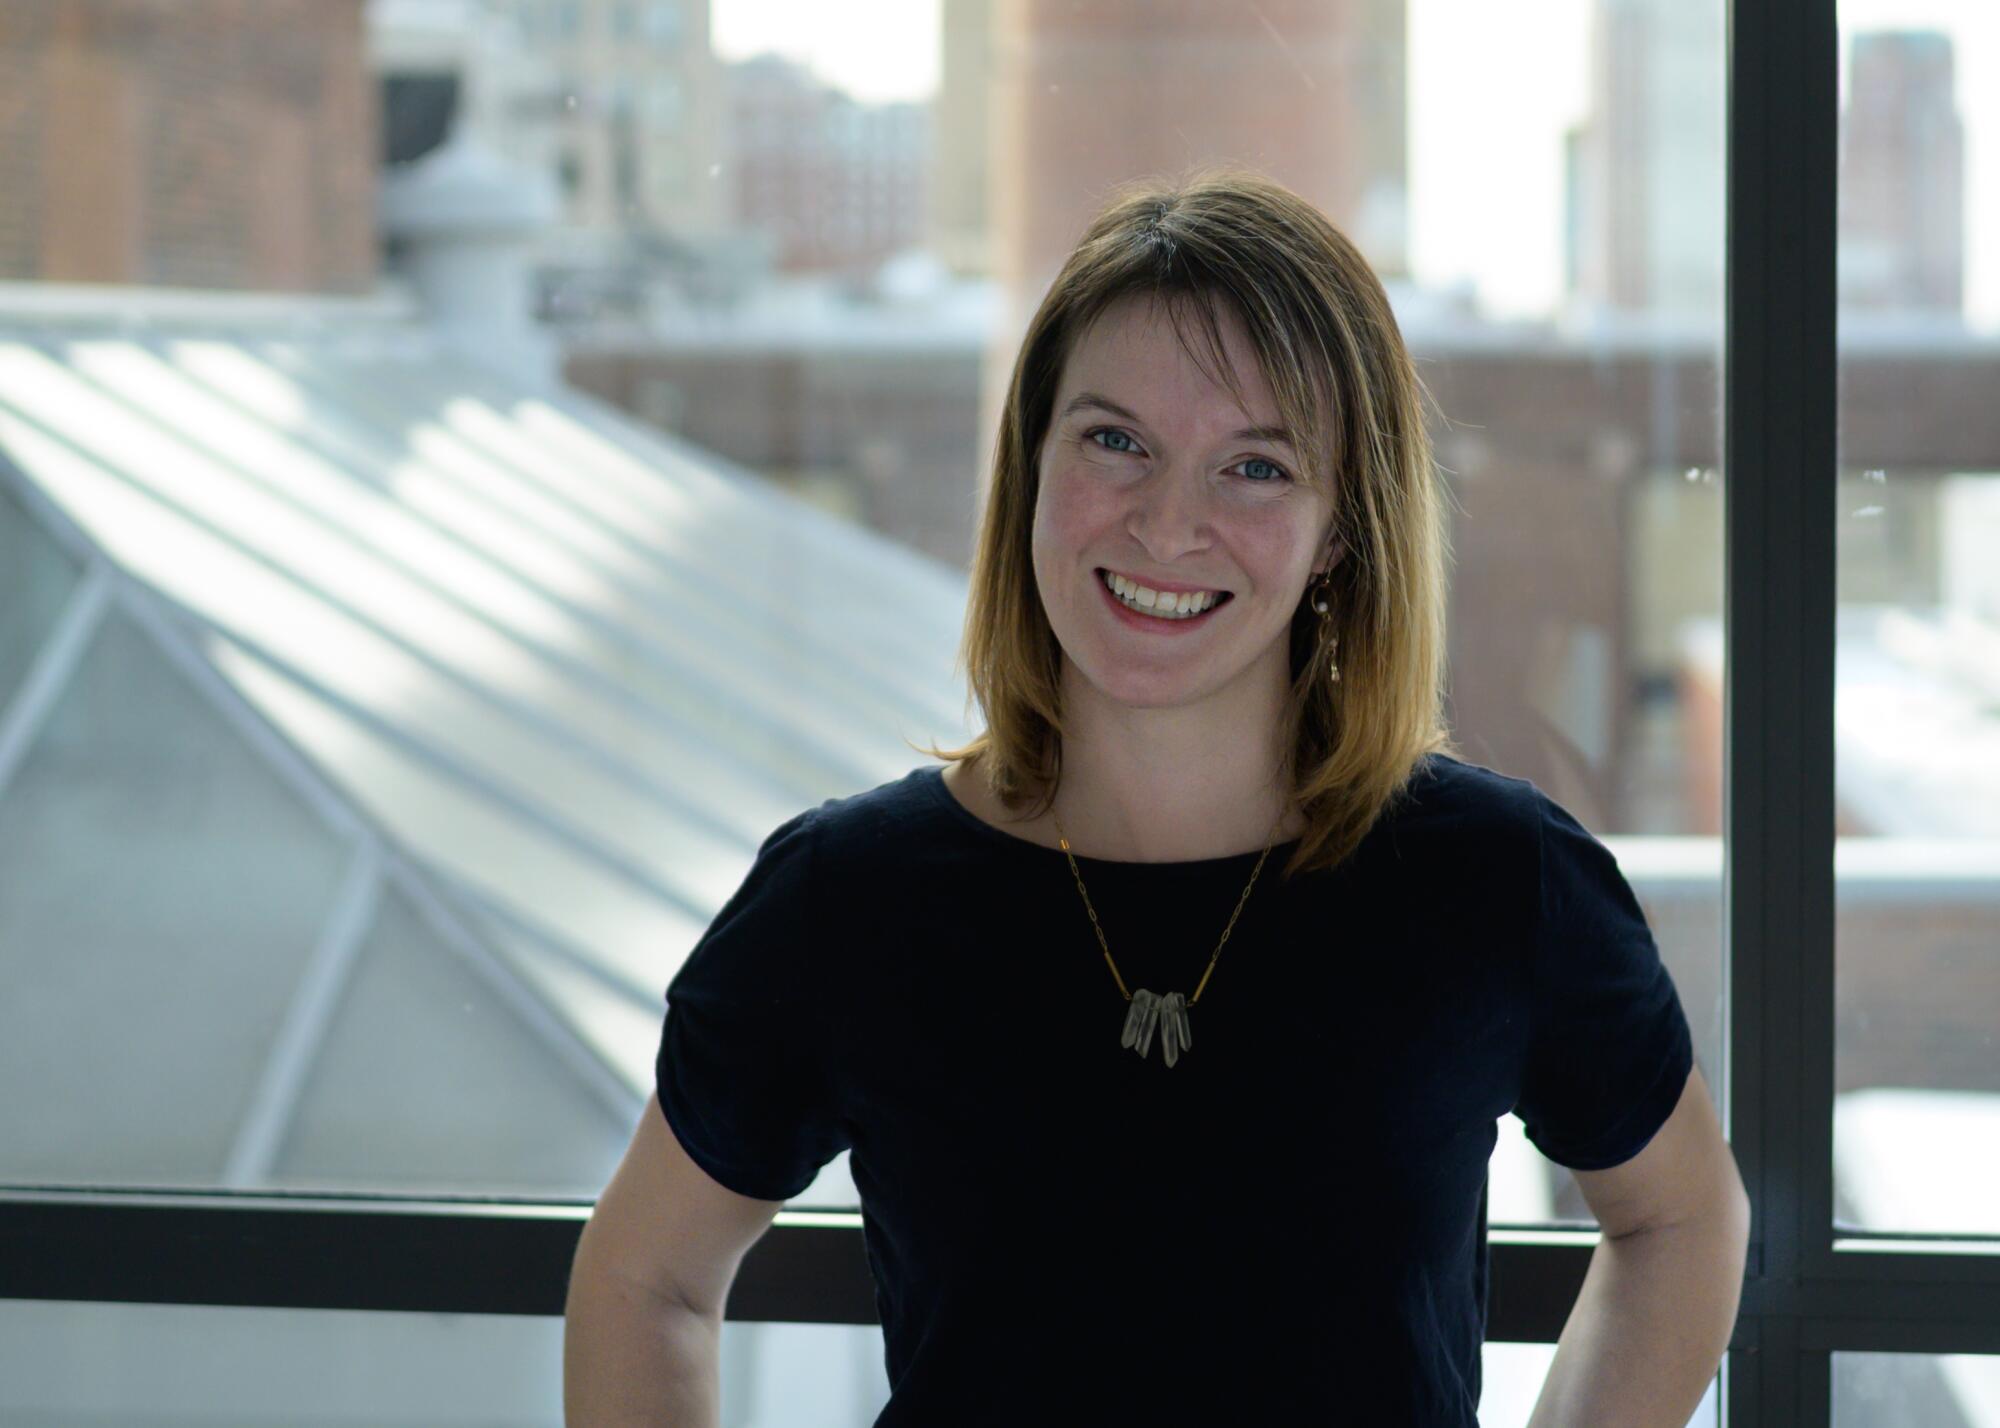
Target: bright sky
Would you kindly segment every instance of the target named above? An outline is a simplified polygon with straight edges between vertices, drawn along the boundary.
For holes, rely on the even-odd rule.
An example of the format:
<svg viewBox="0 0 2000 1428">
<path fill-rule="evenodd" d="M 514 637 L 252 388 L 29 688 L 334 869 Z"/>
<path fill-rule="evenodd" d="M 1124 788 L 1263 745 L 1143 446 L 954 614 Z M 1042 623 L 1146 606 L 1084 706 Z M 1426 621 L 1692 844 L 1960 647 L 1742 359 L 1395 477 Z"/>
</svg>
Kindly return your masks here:
<svg viewBox="0 0 2000 1428">
<path fill-rule="evenodd" d="M 940 72 L 940 0 L 867 0 L 866 23 L 857 22 L 856 7 L 817 0 L 711 0 L 711 45 L 722 58 L 733 61 L 772 50 L 809 64 L 821 75 L 862 101 L 873 102 L 927 98 L 936 88 Z"/>
<path fill-rule="evenodd" d="M 1548 310 L 1560 286 L 1562 255 L 1562 133 L 1585 114 L 1589 0 L 1543 0 L 1531 9 L 1483 0 L 1410 0 L 1411 263 L 1418 281 L 1439 285 L 1470 278 L 1490 312 L 1531 314 Z M 923 99 L 935 90 L 939 72 L 939 0 L 869 0 L 869 24 L 854 24 L 851 8 L 805 0 L 712 0 L 713 44 L 729 60 L 771 49 L 795 57 L 862 100 Z M 1889 27 L 1942 29 L 1954 38 L 1957 106 L 1966 131 L 1968 308 L 1975 324 L 2000 329 L 2000 5 L 1990 0 L 1841 0 L 1843 94 L 1849 32 Z"/>
</svg>

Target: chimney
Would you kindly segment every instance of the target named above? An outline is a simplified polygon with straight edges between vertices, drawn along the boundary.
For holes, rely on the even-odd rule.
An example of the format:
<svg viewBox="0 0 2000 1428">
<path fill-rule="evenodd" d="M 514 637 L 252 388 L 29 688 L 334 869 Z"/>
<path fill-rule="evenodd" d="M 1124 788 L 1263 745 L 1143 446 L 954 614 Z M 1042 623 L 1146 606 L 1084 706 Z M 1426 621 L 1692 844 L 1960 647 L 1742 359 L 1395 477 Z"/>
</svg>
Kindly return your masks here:
<svg viewBox="0 0 2000 1428">
<path fill-rule="evenodd" d="M 382 177 L 379 215 L 385 233 L 404 242 L 409 280 L 432 323 L 465 355 L 511 377 L 539 386 L 556 385 L 561 378 L 558 343 L 533 318 L 532 267 L 537 239 L 554 224 L 561 208 L 553 180 L 546 174 L 510 162 L 455 124 L 451 135 L 436 150 Z"/>
</svg>

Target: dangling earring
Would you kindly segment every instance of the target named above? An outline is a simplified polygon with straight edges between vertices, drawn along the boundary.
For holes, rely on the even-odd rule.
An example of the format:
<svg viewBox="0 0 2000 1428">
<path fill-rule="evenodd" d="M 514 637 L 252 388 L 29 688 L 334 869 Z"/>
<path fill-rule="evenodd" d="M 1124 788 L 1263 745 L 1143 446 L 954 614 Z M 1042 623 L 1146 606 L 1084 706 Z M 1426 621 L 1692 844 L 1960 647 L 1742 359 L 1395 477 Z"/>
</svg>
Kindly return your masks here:
<svg viewBox="0 0 2000 1428">
<path fill-rule="evenodd" d="M 1329 682 L 1337 684 L 1340 678 L 1338 665 L 1334 657 L 1337 652 L 1338 635 L 1330 632 L 1330 603 L 1331 571 L 1320 574 L 1312 586 L 1310 595 L 1312 607 L 1319 615 L 1319 628 L 1329 659 Z"/>
</svg>

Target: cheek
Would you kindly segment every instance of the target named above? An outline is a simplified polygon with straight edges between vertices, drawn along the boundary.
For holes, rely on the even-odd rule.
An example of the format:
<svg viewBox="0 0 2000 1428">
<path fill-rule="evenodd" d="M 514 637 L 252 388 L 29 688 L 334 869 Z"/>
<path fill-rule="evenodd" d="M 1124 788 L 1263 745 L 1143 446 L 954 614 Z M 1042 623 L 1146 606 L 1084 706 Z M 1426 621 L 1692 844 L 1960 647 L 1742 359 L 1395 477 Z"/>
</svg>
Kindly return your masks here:
<svg viewBox="0 0 2000 1428">
<path fill-rule="evenodd" d="M 1039 484 L 1031 527 L 1031 561 L 1038 583 L 1046 591 L 1056 576 L 1056 567 L 1067 565 L 1078 540 L 1064 485 L 1052 471 L 1045 469 Z"/>
<path fill-rule="evenodd" d="M 1107 483 L 1093 480 L 1068 468 L 1065 463 L 1052 462 L 1045 470 L 1039 489 L 1034 528 L 1038 544 L 1045 540 L 1052 545 L 1071 546 L 1094 537 L 1101 530 L 1116 523 L 1122 509 L 1118 495 Z"/>
<path fill-rule="evenodd" d="M 1272 509 L 1240 523 L 1238 527 L 1239 545 L 1246 561 L 1253 561 L 1267 579 L 1308 578 L 1315 553 L 1316 530 L 1295 511 Z"/>
</svg>

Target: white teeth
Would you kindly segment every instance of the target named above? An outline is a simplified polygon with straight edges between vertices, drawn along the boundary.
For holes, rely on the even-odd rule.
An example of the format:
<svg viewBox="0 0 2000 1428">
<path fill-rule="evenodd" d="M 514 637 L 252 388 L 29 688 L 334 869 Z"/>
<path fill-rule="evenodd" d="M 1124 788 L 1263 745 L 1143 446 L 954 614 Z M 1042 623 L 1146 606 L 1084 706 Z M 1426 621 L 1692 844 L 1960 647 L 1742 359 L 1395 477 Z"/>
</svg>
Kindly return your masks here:
<svg viewBox="0 0 2000 1428">
<path fill-rule="evenodd" d="M 1185 619 L 1204 612 L 1221 601 L 1221 592 L 1205 592 L 1170 594 L 1150 590 L 1107 571 L 1102 577 L 1105 584 L 1126 605 L 1166 619 Z"/>
</svg>

